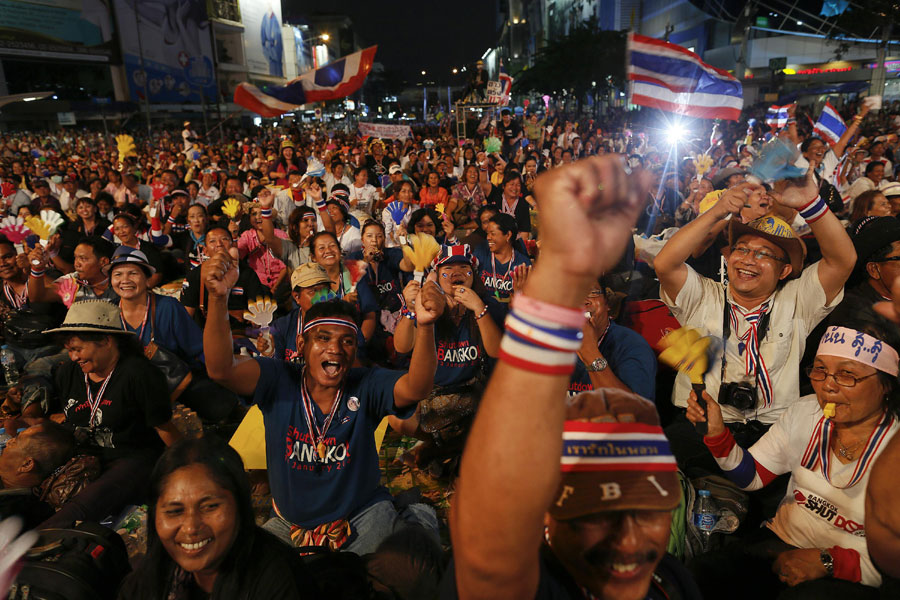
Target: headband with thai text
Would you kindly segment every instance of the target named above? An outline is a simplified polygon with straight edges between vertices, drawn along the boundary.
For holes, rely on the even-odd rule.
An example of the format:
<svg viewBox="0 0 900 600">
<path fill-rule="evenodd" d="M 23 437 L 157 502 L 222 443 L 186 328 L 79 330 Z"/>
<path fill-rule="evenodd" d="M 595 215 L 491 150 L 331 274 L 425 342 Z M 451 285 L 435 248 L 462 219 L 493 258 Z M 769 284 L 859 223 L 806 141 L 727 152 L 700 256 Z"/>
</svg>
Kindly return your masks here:
<svg viewBox="0 0 900 600">
<path fill-rule="evenodd" d="M 845 327 L 832 326 L 828 328 L 822 338 L 817 351 L 817 355 L 833 356 L 852 360 L 870 365 L 877 369 L 896 377 L 900 371 L 900 357 L 895 349 L 889 345 L 865 333 Z"/>
</svg>

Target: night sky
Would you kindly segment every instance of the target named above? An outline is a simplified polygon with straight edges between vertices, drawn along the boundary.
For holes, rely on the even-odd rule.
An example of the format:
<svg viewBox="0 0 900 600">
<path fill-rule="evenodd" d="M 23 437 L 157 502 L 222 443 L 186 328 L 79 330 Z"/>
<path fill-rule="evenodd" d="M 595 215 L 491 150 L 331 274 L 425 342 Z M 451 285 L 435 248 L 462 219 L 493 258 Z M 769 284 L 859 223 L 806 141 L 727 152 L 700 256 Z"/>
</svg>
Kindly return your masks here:
<svg viewBox="0 0 900 600">
<path fill-rule="evenodd" d="M 397 70 L 412 82 L 421 80 L 420 70 L 440 76 L 439 84 L 449 82 L 451 68 L 473 63 L 497 41 L 496 20 L 496 0 L 407 1 L 385 0 L 283 0 L 283 13 L 286 19 L 292 15 L 309 15 L 317 12 L 331 14 L 346 14 L 352 19 L 361 43 L 365 46 L 377 44 L 379 48 L 375 59 L 388 69 Z M 466 75 L 460 75 L 460 83 Z"/>
</svg>

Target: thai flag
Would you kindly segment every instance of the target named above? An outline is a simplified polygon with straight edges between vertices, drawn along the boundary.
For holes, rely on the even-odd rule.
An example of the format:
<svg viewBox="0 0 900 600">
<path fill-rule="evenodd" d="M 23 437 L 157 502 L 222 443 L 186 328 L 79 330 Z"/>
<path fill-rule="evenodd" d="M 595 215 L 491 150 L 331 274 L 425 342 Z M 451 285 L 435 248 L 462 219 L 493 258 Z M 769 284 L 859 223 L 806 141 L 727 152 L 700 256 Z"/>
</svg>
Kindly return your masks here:
<svg viewBox="0 0 900 600">
<path fill-rule="evenodd" d="M 513 79 L 507 72 L 502 60 L 499 61 L 499 70 L 498 79 L 501 85 L 501 96 L 500 105 L 504 106 L 508 105 L 510 97 L 510 92 L 513 81 Z"/>
<path fill-rule="evenodd" d="M 824 109 L 815 125 L 814 130 L 817 133 L 832 146 L 837 143 L 847 128 L 843 120 L 838 113 L 830 103 L 826 102 Z"/>
<path fill-rule="evenodd" d="M 251 84 L 244 82 L 239 84 L 235 92 L 234 102 L 264 117 L 276 117 L 306 103 L 340 99 L 352 94 L 360 88 L 372 67 L 377 46 L 373 46 L 366 49 L 344 57 L 315 70 L 305 73 L 282 86 L 265 87 L 263 91 Z"/>
<path fill-rule="evenodd" d="M 632 103 L 655 108 L 687 116 L 715 119 L 737 120 L 743 107 L 742 84 L 727 72 L 704 63 L 696 54 L 678 45 L 636 34 L 629 34 L 628 47 L 627 77 L 632 83 L 630 91 Z"/>
<path fill-rule="evenodd" d="M 767 110 L 766 118 L 766 122 L 770 127 L 781 128 L 786 125 L 789 117 L 788 109 L 791 105 L 780 106 L 774 105 Z"/>
</svg>

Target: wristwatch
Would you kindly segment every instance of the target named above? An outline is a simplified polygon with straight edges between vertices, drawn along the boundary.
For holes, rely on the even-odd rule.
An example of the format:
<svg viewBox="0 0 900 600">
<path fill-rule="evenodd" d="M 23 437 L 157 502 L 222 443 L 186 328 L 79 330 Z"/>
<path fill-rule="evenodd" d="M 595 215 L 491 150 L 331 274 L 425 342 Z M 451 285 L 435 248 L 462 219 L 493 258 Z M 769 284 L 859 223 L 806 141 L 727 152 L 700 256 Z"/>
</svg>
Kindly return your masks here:
<svg viewBox="0 0 900 600">
<path fill-rule="evenodd" d="M 834 563 L 833 558 L 830 553 L 827 549 L 821 549 L 820 552 L 820 559 L 829 577 L 833 576 L 834 570 Z"/>
<path fill-rule="evenodd" d="M 590 363 L 587 367 L 587 372 L 600 372 L 604 370 L 608 367 L 608 363 L 606 359 L 601 356 Z"/>
</svg>

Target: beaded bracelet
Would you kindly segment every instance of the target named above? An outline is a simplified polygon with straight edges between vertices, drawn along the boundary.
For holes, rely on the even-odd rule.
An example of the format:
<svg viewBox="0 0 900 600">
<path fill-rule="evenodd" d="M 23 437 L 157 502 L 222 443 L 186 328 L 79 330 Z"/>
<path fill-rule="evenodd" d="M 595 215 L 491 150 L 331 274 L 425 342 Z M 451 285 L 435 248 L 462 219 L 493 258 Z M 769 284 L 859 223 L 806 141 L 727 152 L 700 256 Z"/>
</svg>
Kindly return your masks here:
<svg viewBox="0 0 900 600">
<path fill-rule="evenodd" d="M 810 203 L 800 209 L 799 208 L 799 213 L 807 223 L 812 223 L 818 220 L 828 212 L 828 206 L 822 198 L 817 195 Z"/>
<path fill-rule="evenodd" d="M 402 308 L 400 313 L 401 317 L 409 319 L 411 321 L 415 321 L 416 319 L 416 313 L 406 308 Z"/>
<path fill-rule="evenodd" d="M 488 308 L 486 304 L 485 305 L 482 311 L 476 316 L 475 315 L 475 320 L 477 321 L 483 318 L 487 313 L 488 312 Z"/>
</svg>

